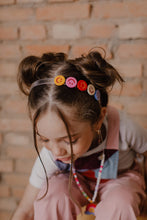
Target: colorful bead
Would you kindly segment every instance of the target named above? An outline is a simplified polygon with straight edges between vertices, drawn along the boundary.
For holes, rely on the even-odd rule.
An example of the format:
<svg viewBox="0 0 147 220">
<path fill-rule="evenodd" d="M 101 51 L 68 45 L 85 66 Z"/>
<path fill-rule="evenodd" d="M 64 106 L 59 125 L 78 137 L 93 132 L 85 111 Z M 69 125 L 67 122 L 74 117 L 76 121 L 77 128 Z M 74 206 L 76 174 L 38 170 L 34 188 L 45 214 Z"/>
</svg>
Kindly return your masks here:
<svg viewBox="0 0 147 220">
<path fill-rule="evenodd" d="M 101 174 L 102 172 L 105 159 L 105 155 L 103 151 L 103 155 L 102 157 L 100 166 L 97 179 L 95 188 L 93 197 L 92 198 L 91 200 L 90 198 L 84 191 L 82 187 L 79 182 L 78 178 L 76 174 L 75 168 L 73 167 L 72 169 L 74 178 L 75 178 L 76 183 L 83 195 L 92 205 L 88 205 L 86 210 L 85 214 L 93 214 L 94 216 L 94 208 L 97 206 L 92 202 L 94 202 L 97 196 L 98 191 L 101 178 Z"/>
<path fill-rule="evenodd" d="M 86 81 L 82 80 L 79 80 L 77 84 L 77 88 L 81 91 L 85 91 L 87 89 L 87 85 Z"/>
<path fill-rule="evenodd" d="M 55 85 L 60 86 L 64 84 L 65 82 L 65 77 L 61 75 L 59 75 L 55 77 L 54 81 Z"/>
<path fill-rule="evenodd" d="M 94 93 L 94 97 L 98 102 L 100 99 L 100 94 L 99 90 L 96 90 L 95 95 Z"/>
<path fill-rule="evenodd" d="M 94 95 L 95 93 L 95 87 L 91 84 L 89 84 L 87 88 L 87 91 L 89 95 Z"/>
<path fill-rule="evenodd" d="M 64 85 L 64 84 L 69 88 L 75 88 L 77 85 L 77 88 L 81 91 L 86 91 L 87 89 L 87 93 L 91 96 L 95 95 L 94 96 L 94 98 L 98 101 L 100 101 L 100 94 L 99 90 L 94 91 L 96 90 L 95 89 L 94 85 L 91 84 L 87 85 L 87 82 L 84 80 L 79 80 L 77 83 L 77 79 L 74 77 L 67 77 L 65 81 L 65 77 L 63 75 L 59 75 L 55 77 L 54 80 L 55 85 L 60 86 Z M 48 83 L 47 81 L 46 83 Z M 43 84 L 45 84 L 44 82 Z"/>
<path fill-rule="evenodd" d="M 92 203 L 91 203 L 87 205 L 86 208 L 85 214 L 91 215 L 95 215 L 94 212 L 95 212 L 96 204 Z"/>
<path fill-rule="evenodd" d="M 66 80 L 66 86 L 70 88 L 72 88 L 76 87 L 77 83 L 77 82 L 76 78 L 72 77 L 68 77 Z"/>
</svg>

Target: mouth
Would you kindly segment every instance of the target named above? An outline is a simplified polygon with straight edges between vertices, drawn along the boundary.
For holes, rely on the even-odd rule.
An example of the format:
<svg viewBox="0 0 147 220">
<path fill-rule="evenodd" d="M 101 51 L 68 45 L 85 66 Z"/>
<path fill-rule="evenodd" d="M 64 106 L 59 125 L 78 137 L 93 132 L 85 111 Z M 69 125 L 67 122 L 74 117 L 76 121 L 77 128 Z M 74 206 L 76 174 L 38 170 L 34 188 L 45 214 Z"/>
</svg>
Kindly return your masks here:
<svg viewBox="0 0 147 220">
<path fill-rule="evenodd" d="M 67 157 L 59 158 L 56 159 L 59 160 L 63 162 L 67 162 L 71 161 L 71 156 Z"/>
</svg>

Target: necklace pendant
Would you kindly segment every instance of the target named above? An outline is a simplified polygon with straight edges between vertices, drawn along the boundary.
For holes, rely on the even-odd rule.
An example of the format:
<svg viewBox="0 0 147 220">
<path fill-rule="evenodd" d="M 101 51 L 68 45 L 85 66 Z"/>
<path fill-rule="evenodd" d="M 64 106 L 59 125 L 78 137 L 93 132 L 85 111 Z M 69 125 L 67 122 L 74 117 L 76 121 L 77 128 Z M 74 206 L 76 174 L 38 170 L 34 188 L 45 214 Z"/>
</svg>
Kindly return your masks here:
<svg viewBox="0 0 147 220">
<path fill-rule="evenodd" d="M 86 207 L 86 209 L 85 214 L 90 215 L 94 215 L 95 217 L 95 212 L 96 204 L 92 203 L 89 203 Z"/>
</svg>

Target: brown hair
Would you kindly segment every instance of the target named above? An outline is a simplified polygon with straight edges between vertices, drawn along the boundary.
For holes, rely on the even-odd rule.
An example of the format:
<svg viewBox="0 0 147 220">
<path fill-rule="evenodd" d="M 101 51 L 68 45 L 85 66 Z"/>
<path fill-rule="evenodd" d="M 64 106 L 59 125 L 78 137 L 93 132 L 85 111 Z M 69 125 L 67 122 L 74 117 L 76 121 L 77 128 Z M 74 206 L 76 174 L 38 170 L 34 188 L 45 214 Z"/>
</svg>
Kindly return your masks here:
<svg viewBox="0 0 147 220">
<path fill-rule="evenodd" d="M 91 52 L 86 56 L 82 56 L 74 60 L 67 59 L 67 55 L 63 53 L 53 53 L 43 54 L 42 57 L 29 56 L 22 60 L 19 66 L 18 81 L 19 86 L 22 92 L 28 95 L 28 105 L 29 109 L 37 110 L 45 105 L 49 105 L 56 104 L 56 105 L 63 104 L 69 106 L 75 106 L 78 111 L 77 112 L 80 119 L 85 120 L 85 119 L 94 122 L 98 119 L 100 112 L 100 106 L 107 106 L 108 100 L 108 96 L 107 89 L 112 86 L 113 86 L 116 80 L 122 83 L 123 79 L 122 78 L 113 66 L 109 64 L 106 60 L 102 58 L 101 54 L 97 52 Z M 84 79 L 86 82 L 91 83 L 100 91 L 101 95 L 101 101 L 100 105 L 93 97 L 89 96 L 87 92 L 82 92 L 75 88 L 70 89 L 66 86 L 59 87 L 54 84 L 54 78 L 59 74 L 64 76 L 66 78 L 73 75 L 77 80 Z M 47 78 L 50 80 L 50 84 L 42 85 L 34 87 L 30 92 L 29 90 L 33 82 L 40 79 L 45 79 L 43 78 Z"/>
<path fill-rule="evenodd" d="M 36 149 L 39 156 L 40 157 L 37 146 L 36 137 L 36 126 L 37 120 L 41 114 L 45 112 L 49 107 L 56 106 L 57 111 L 64 122 L 67 130 L 68 135 L 70 141 L 70 135 L 67 124 L 66 119 L 61 109 L 61 105 L 72 107 L 76 109 L 74 116 L 79 120 L 84 121 L 88 120 L 92 124 L 99 120 L 101 108 L 107 106 L 108 102 L 108 88 L 113 86 L 117 80 L 121 85 L 123 83 L 123 79 L 112 65 L 111 65 L 103 58 L 99 52 L 93 51 L 84 56 L 74 59 L 68 59 L 66 54 L 62 53 L 50 53 L 44 54 L 40 57 L 33 56 L 29 56 L 23 59 L 19 65 L 18 82 L 20 88 L 22 92 L 28 96 L 28 105 L 30 112 L 31 110 L 35 111 L 35 115 L 33 119 L 34 131 L 34 140 Z M 66 86 L 56 86 L 54 83 L 54 78 L 58 75 L 62 75 L 66 78 L 71 76 L 79 80 L 84 79 L 88 84 L 90 83 L 94 85 L 95 89 L 98 89 L 101 97 L 100 102 L 96 101 L 94 97 L 89 95 L 86 91 L 82 92 L 76 88 L 71 89 Z M 31 84 L 40 79 L 46 79 L 47 77 L 50 83 L 37 86 L 33 87 L 30 91 Z M 72 143 L 71 145 L 71 153 L 72 151 Z"/>
</svg>

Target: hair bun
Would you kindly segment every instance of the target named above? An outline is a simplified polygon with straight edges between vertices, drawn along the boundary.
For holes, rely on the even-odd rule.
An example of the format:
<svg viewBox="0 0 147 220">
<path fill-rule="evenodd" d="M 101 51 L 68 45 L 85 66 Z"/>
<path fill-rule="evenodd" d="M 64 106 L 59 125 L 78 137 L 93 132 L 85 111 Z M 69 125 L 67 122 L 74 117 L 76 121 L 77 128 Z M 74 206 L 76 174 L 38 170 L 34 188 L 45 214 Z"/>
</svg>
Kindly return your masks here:
<svg viewBox="0 0 147 220">
<path fill-rule="evenodd" d="M 21 62 L 19 66 L 18 72 L 18 76 L 17 78 L 18 80 L 18 84 L 21 90 L 24 94 L 28 95 L 28 90 L 33 82 L 36 80 L 36 74 L 35 76 L 36 70 L 36 66 L 41 62 L 40 58 L 39 58 L 35 56 L 27 56 L 29 57 L 24 58 Z"/>
<path fill-rule="evenodd" d="M 48 70 L 52 68 L 52 65 L 54 65 L 58 63 L 63 62 L 65 61 L 67 57 L 66 54 L 62 53 L 45 53 L 41 56 L 43 57 L 29 56 L 27 57 L 22 60 L 19 66 L 18 77 L 18 84 L 21 91 L 26 95 L 30 94 L 29 93 L 29 90 L 33 82 L 34 82 L 39 79 L 42 79 L 48 77 L 48 71 L 45 69 L 49 69 Z"/>
<path fill-rule="evenodd" d="M 107 88 L 112 87 L 116 81 L 120 82 L 120 83 L 124 81 L 115 68 L 103 58 L 99 52 L 95 51 L 91 52 L 86 56 L 83 56 L 82 58 L 77 61 L 79 61 L 78 64 L 81 68 L 83 71 L 83 72 L 87 77 L 94 85 L 94 86 L 102 89 L 103 90 L 107 90 Z"/>
<path fill-rule="evenodd" d="M 66 60 L 67 59 L 67 55 L 63 53 L 44 53 L 41 58 L 43 62 L 44 61 L 47 61 L 51 63 L 62 62 Z"/>
</svg>

